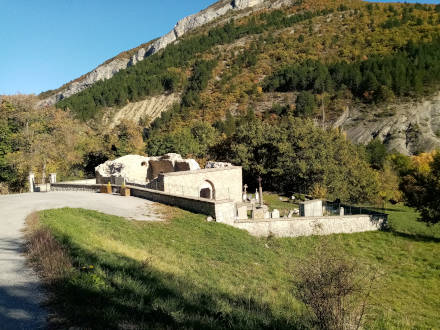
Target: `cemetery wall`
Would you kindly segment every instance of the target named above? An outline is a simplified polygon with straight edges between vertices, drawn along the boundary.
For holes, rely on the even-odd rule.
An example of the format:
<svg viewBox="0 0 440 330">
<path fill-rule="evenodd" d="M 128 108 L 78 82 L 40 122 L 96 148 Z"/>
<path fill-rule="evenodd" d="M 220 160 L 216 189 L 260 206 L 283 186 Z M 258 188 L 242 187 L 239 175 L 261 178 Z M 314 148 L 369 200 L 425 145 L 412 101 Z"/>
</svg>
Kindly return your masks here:
<svg viewBox="0 0 440 330">
<path fill-rule="evenodd" d="M 97 184 L 89 184 L 83 183 L 85 184 L 79 183 L 52 183 L 54 184 L 50 184 L 50 191 L 84 191 L 97 192 L 101 189 L 99 188 L 103 185 Z"/>
<path fill-rule="evenodd" d="M 232 201 L 218 201 L 188 196 L 182 196 L 155 190 L 131 186 L 127 186 L 131 191 L 131 195 L 135 197 L 147 199 L 156 202 L 172 206 L 174 206 L 193 212 L 208 215 L 216 219 L 217 222 L 224 223 L 232 225 L 235 217 L 235 203 Z M 52 185 L 51 190 L 54 191 L 69 191 L 73 190 L 80 191 L 88 191 L 95 192 L 100 190 L 101 185 L 70 184 L 58 183 Z M 119 192 L 121 186 L 113 186 L 114 191 Z"/>
<path fill-rule="evenodd" d="M 321 235 L 375 231 L 386 228 L 387 224 L 387 214 L 382 214 L 335 216 L 309 217 L 269 219 L 257 219 L 235 220 L 236 210 L 235 202 L 231 200 L 216 201 L 197 197 L 185 196 L 150 189 L 128 186 L 131 190 L 132 196 L 147 199 L 156 202 L 178 207 L 193 212 L 208 215 L 216 219 L 217 222 L 227 224 L 246 231 L 255 236 L 266 237 L 272 235 L 278 237 L 293 237 L 317 235 Z M 55 191 L 70 190 L 79 190 L 98 191 L 102 185 L 70 184 L 57 183 L 52 185 L 51 189 Z M 113 186 L 116 192 L 121 188 L 117 186 Z"/>
<path fill-rule="evenodd" d="M 255 236 L 266 237 L 272 235 L 278 237 L 293 237 L 317 235 L 324 235 L 340 233 L 349 233 L 373 231 L 384 229 L 387 224 L 387 214 L 377 214 L 375 215 L 360 215 L 338 216 L 310 217 L 305 218 L 250 220 L 238 220 L 233 223 L 234 227 L 245 230 Z"/>
</svg>

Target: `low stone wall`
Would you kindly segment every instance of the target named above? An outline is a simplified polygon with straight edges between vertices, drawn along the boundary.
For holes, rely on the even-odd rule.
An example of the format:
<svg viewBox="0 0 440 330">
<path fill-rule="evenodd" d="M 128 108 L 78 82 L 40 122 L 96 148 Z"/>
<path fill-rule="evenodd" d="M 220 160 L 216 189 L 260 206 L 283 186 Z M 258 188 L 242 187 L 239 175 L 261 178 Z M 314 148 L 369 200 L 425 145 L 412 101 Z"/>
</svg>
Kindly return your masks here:
<svg viewBox="0 0 440 330">
<path fill-rule="evenodd" d="M 201 213 L 215 217 L 215 202 L 210 200 L 204 200 L 195 198 L 179 196 L 165 193 L 149 189 L 128 186 L 131 190 L 131 196 L 147 199 L 156 202 L 168 205 L 180 207 L 180 208 L 197 213 Z"/>
<path fill-rule="evenodd" d="M 235 203 L 232 201 L 217 201 L 200 198 L 189 197 L 171 194 L 155 190 L 126 185 L 130 188 L 132 196 L 145 199 L 172 206 L 176 206 L 185 210 L 197 213 L 209 215 L 216 219 L 217 222 L 231 224 L 232 226 L 235 215 Z M 52 191 L 84 191 L 99 192 L 101 187 L 106 185 L 88 185 L 64 183 L 52 184 Z M 121 187 L 119 186 L 112 185 L 113 191 L 119 193 Z"/>
<path fill-rule="evenodd" d="M 50 185 L 50 190 L 53 191 L 82 191 L 99 192 L 102 185 L 98 184 L 86 184 L 66 183 L 56 183 Z"/>
<path fill-rule="evenodd" d="M 279 237 L 293 237 L 317 235 L 324 235 L 342 233 L 349 233 L 373 231 L 384 229 L 387 225 L 387 214 L 377 214 L 375 215 L 363 215 L 341 216 L 313 217 L 285 219 L 249 220 L 238 220 L 234 222 L 233 226 L 247 231 L 254 236 L 266 237 L 272 235 Z"/>
</svg>

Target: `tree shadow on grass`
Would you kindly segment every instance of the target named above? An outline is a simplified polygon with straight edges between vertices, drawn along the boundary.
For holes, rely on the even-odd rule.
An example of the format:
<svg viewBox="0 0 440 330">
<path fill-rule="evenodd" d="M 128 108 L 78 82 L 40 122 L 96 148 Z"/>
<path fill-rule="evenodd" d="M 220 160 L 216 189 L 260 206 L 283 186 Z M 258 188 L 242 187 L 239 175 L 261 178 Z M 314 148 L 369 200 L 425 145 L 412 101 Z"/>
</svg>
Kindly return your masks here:
<svg viewBox="0 0 440 330">
<path fill-rule="evenodd" d="M 408 212 L 407 210 L 398 208 L 378 208 L 374 210 L 376 210 L 382 212 Z"/>
<path fill-rule="evenodd" d="M 390 229 L 390 231 L 393 235 L 404 238 L 419 242 L 434 243 L 440 243 L 440 238 L 437 237 L 420 234 L 412 234 L 394 230 L 395 229 Z"/>
<path fill-rule="evenodd" d="M 90 252 L 73 245 L 67 239 L 63 239 L 64 245 L 68 247 L 78 264 L 74 265 L 78 270 L 85 265 L 93 265 L 95 269 L 76 272 L 72 277 L 54 284 L 50 290 L 55 293 L 50 305 L 62 322 L 52 323 L 53 328 L 64 328 L 70 326 L 88 327 L 95 329 L 114 329 L 119 328 L 142 329 L 158 328 L 179 329 L 302 329 L 307 327 L 299 318 L 291 315 L 285 318 L 275 316 L 269 305 L 252 298 L 227 294 L 216 288 L 207 288 L 179 277 L 156 270 L 147 262 L 142 263 L 128 257 L 104 251 Z"/>
</svg>

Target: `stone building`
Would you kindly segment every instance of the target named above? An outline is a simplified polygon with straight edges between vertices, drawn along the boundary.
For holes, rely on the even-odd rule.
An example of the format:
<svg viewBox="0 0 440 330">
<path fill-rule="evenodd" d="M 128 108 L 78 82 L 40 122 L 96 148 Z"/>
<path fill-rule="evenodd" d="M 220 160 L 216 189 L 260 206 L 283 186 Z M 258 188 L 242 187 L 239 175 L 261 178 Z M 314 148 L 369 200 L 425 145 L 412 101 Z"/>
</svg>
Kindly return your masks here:
<svg viewBox="0 0 440 330">
<path fill-rule="evenodd" d="M 98 184 L 105 184 L 109 182 L 113 184 L 117 184 L 123 181 L 132 183 L 141 184 L 149 183 L 157 179 L 160 173 L 200 170 L 199 164 L 193 159 L 183 159 L 180 155 L 171 153 L 160 157 L 146 157 L 138 155 L 129 155 L 110 161 L 108 161 L 95 168 L 96 182 Z"/>
<path fill-rule="evenodd" d="M 242 168 L 234 166 L 228 163 L 223 163 L 209 162 L 206 169 L 201 169 L 198 163 L 193 159 L 183 159 L 179 154 L 167 154 L 160 157 L 146 157 L 135 155 L 130 155 L 102 164 L 95 169 L 97 184 L 105 184 L 109 182 L 113 184 L 120 185 L 124 182 L 127 184 L 135 184 L 170 194 L 174 194 L 188 197 L 209 199 L 210 200 L 228 200 L 236 202 L 240 202 L 242 197 Z"/>
<path fill-rule="evenodd" d="M 204 169 L 192 171 L 177 172 L 160 174 L 158 180 L 160 189 L 167 193 L 172 193 L 189 197 L 196 197 L 215 200 L 231 200 L 239 203 L 242 199 L 242 167 L 232 166 L 230 167 Z"/>
</svg>

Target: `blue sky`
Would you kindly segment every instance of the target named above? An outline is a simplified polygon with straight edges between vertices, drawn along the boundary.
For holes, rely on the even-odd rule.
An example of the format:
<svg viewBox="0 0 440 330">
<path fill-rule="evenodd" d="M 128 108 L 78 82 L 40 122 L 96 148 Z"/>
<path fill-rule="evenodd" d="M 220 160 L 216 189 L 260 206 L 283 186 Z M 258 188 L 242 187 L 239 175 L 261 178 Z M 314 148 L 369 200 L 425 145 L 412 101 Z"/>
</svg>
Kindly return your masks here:
<svg viewBox="0 0 440 330">
<path fill-rule="evenodd" d="M 35 93 L 56 88 L 69 81 L 74 79 L 91 70 L 106 60 L 125 50 L 130 49 L 168 32 L 178 20 L 190 14 L 197 12 L 215 2 L 214 0 L 133 0 L 129 1 L 117 0 L 0 0 L 0 94 Z"/>
<path fill-rule="evenodd" d="M 197 12 L 215 2 L 215 0 L 133 0 L 129 1 L 117 0 L 0 0 L 0 94 L 31 93 L 39 93 L 49 89 L 53 89 L 90 71 L 106 60 L 125 50 L 130 49 L 168 32 L 178 20 L 190 14 Z M 440 0 L 428 1 L 424 3 L 439 3 Z"/>
</svg>

